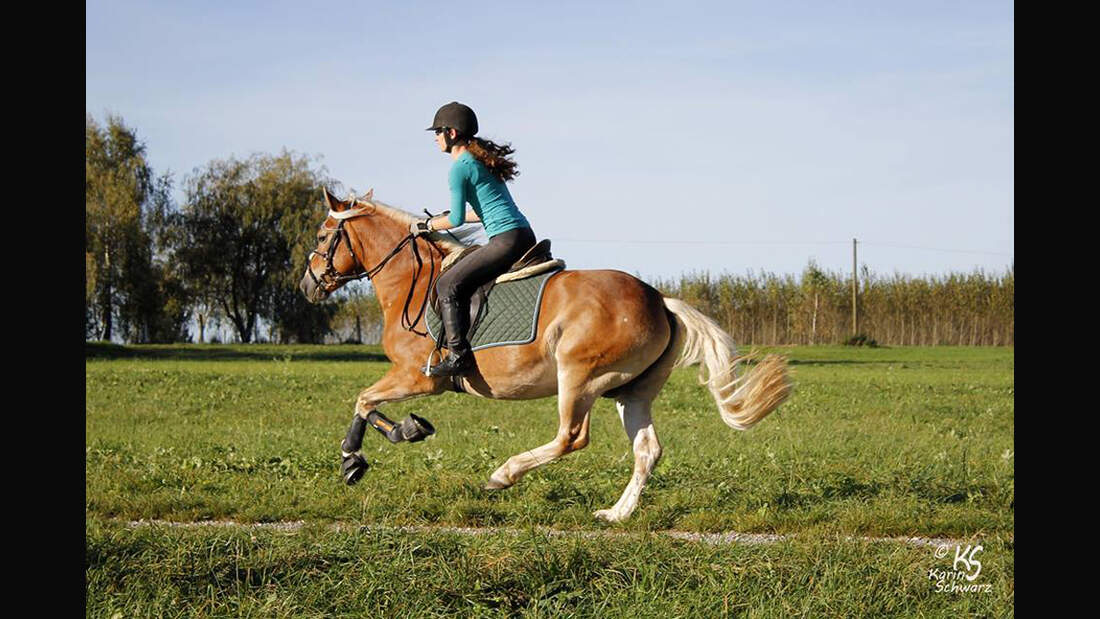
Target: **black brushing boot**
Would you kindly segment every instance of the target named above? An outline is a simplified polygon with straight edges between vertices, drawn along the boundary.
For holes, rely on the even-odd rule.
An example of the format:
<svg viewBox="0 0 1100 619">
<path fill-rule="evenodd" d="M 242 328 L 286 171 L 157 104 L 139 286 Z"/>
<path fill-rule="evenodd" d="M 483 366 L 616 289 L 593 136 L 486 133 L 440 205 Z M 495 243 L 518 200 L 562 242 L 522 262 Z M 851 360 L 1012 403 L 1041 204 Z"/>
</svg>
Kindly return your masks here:
<svg viewBox="0 0 1100 619">
<path fill-rule="evenodd" d="M 437 365 L 431 368 L 429 375 L 433 377 L 448 377 L 458 375 L 473 367 L 474 357 L 465 336 L 467 328 L 468 310 L 454 298 L 440 299 L 440 313 L 447 341 L 448 355 Z"/>
</svg>

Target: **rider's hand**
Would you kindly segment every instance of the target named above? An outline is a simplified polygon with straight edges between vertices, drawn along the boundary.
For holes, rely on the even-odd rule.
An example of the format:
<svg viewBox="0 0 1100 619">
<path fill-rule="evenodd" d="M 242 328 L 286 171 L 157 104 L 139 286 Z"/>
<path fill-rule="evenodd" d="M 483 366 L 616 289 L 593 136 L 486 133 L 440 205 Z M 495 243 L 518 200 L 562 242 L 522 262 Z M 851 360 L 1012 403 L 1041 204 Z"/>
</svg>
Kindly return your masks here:
<svg viewBox="0 0 1100 619">
<path fill-rule="evenodd" d="M 413 221 L 410 227 L 410 233 L 415 236 L 422 236 L 426 235 L 432 231 L 427 219 Z"/>
</svg>

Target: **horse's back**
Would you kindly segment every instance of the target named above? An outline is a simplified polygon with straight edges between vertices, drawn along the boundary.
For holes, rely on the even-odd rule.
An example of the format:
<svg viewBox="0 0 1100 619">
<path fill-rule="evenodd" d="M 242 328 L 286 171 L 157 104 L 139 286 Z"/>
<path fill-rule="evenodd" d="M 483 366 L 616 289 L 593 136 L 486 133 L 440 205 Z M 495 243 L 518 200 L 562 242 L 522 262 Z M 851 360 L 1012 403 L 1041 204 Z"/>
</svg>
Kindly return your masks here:
<svg viewBox="0 0 1100 619">
<path fill-rule="evenodd" d="M 599 290 L 597 294 L 609 292 L 614 293 L 640 294 L 662 296 L 656 289 L 633 275 L 622 271 L 609 269 L 591 270 L 579 270 L 565 269 L 554 275 L 554 279 L 558 280 L 557 285 L 561 286 L 592 290 L 593 287 Z"/>
</svg>

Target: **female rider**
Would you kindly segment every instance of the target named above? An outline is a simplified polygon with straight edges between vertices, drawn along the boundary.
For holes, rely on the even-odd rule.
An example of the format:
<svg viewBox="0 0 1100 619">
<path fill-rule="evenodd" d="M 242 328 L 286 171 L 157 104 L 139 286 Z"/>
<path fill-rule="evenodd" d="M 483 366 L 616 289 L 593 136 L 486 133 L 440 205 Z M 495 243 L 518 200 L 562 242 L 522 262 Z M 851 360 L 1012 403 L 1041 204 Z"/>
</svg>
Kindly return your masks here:
<svg viewBox="0 0 1100 619">
<path fill-rule="evenodd" d="M 434 131 L 440 151 L 449 153 L 454 161 L 449 174 L 451 205 L 449 213 L 414 222 L 411 227 L 412 233 L 419 234 L 450 229 L 469 221 L 483 223 L 489 240 L 488 244 L 472 252 L 446 271 L 436 283 L 448 355 L 429 371 L 431 376 L 452 376 L 461 374 L 473 366 L 473 355 L 465 335 L 469 325 L 469 299 L 476 289 L 504 273 L 535 244 L 536 239 L 527 220 L 518 210 L 505 184 L 518 174 L 515 161 L 508 157 L 515 151 L 507 144 L 502 146 L 475 136 L 478 131 L 477 119 L 471 107 L 452 101 L 438 109 L 429 130 Z M 467 203 L 473 208 L 468 212 Z"/>
</svg>

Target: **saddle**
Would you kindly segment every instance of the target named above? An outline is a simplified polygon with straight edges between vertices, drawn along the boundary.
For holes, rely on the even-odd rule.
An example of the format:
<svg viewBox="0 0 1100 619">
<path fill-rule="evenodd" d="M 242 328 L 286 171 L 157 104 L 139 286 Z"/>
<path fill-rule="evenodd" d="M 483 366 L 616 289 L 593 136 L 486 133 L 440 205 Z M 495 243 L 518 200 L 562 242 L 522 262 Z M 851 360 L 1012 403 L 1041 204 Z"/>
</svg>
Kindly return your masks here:
<svg viewBox="0 0 1100 619">
<path fill-rule="evenodd" d="M 470 314 L 469 327 L 466 335 L 469 340 L 479 324 L 487 298 L 495 284 L 526 279 L 555 269 L 564 268 L 565 264 L 562 260 L 553 258 L 550 250 L 551 241 L 545 238 L 530 249 L 506 272 L 476 290 L 470 298 Z M 473 251 L 482 246 L 472 245 L 460 251 L 450 254 L 444 258 L 440 275 Z M 430 305 L 436 315 L 440 315 L 439 299 L 434 287 L 430 294 Z M 445 336 L 441 331 L 439 338 L 440 343 Z"/>
</svg>

